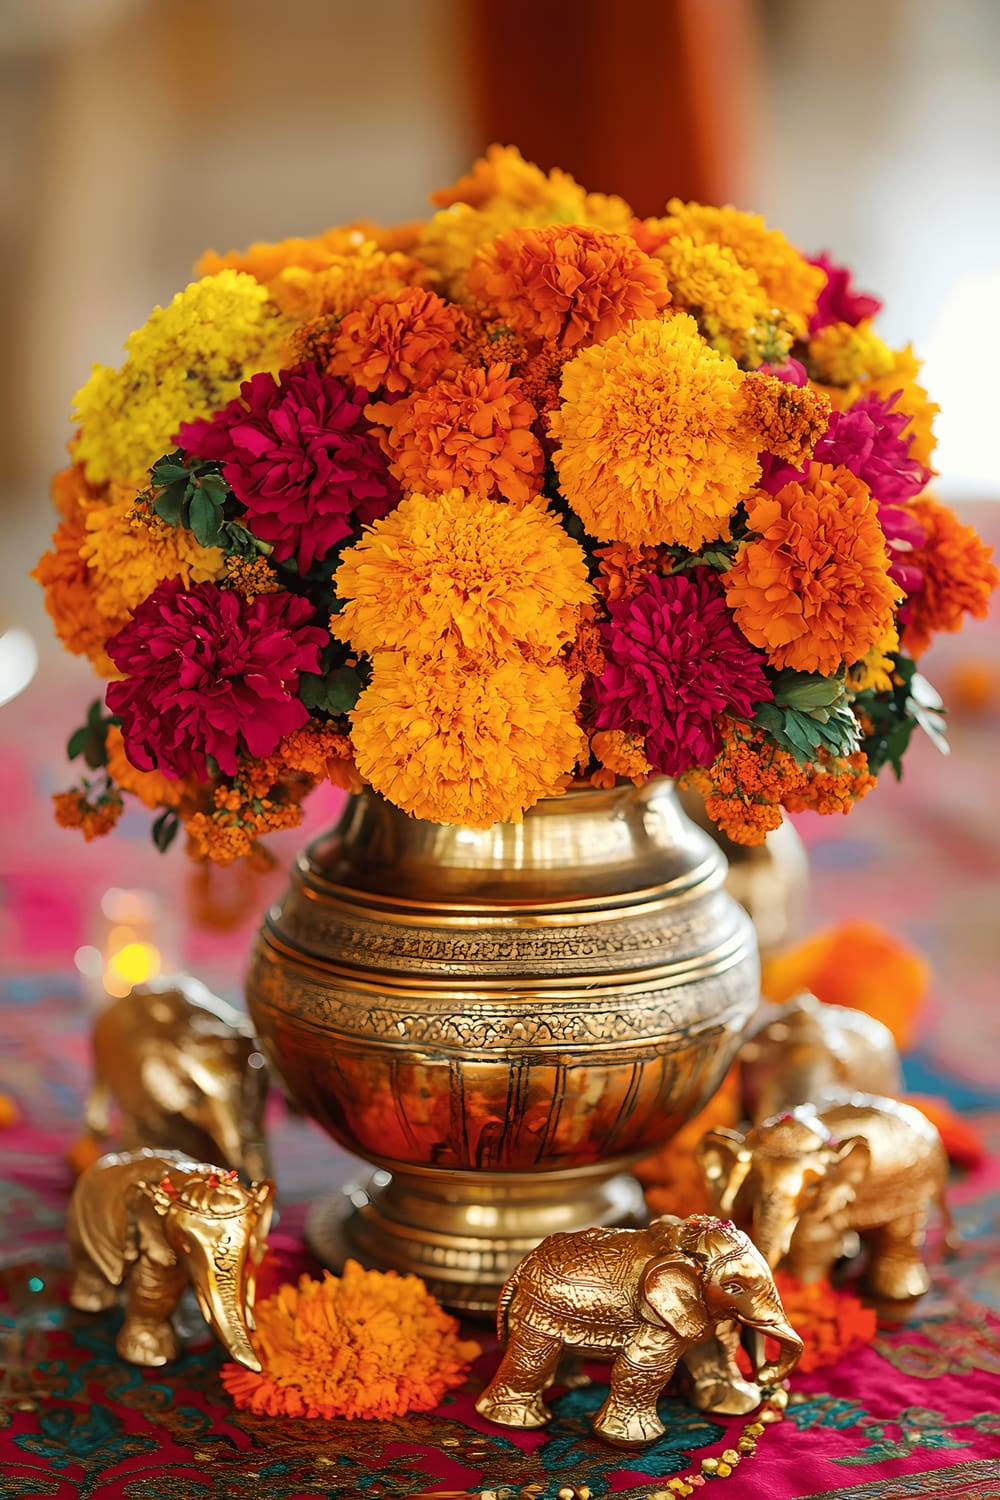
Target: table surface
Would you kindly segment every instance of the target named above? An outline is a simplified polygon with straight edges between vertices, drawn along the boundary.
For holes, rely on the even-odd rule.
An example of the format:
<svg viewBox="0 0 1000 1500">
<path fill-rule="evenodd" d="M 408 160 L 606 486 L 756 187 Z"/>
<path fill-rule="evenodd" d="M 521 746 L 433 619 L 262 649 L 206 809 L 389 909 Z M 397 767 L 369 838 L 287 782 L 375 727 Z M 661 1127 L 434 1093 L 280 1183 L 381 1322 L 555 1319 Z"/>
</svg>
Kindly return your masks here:
<svg viewBox="0 0 1000 1500">
<path fill-rule="evenodd" d="M 0 1090 L 15 1097 L 22 1119 L 0 1135 L 0 1496 L 115 1497 L 143 1500 L 266 1495 L 272 1499 L 488 1495 L 515 1500 L 532 1484 L 539 1500 L 555 1500 L 561 1486 L 588 1484 L 592 1496 L 646 1497 L 705 1453 L 719 1454 L 733 1426 L 665 1399 L 666 1437 L 639 1454 L 623 1455 L 591 1440 L 586 1420 L 601 1398 L 600 1386 L 561 1395 L 547 1433 L 513 1436 L 478 1419 L 472 1405 L 494 1357 L 487 1351 L 465 1386 L 434 1413 L 379 1424 L 253 1418 L 234 1411 L 218 1380 L 219 1353 L 204 1337 L 193 1336 L 182 1359 L 165 1371 L 145 1372 L 120 1362 L 114 1352 L 115 1315 L 87 1316 L 67 1310 L 63 1221 L 71 1177 L 63 1154 L 77 1133 L 88 1076 L 89 1003 L 72 955 L 93 938 L 98 898 L 111 885 L 154 890 L 173 920 L 174 957 L 234 999 L 257 914 L 283 881 L 234 871 L 205 880 L 189 872 L 179 850 L 164 860 L 151 849 L 144 815 L 128 814 L 115 838 L 88 846 L 50 823 L 45 802 L 67 777 L 60 748 L 94 691 L 86 672 L 56 656 L 44 656 L 36 682 L 0 712 L 0 998 L 3 1008 Z M 887 780 L 849 817 L 801 822 L 812 856 L 807 928 L 858 915 L 878 921 L 928 954 L 936 978 L 906 1070 L 911 1090 L 946 1095 L 981 1133 L 991 1156 L 975 1173 L 955 1178 L 951 1200 L 966 1241 L 957 1260 L 934 1259 L 934 1289 L 903 1326 L 881 1328 L 874 1346 L 794 1382 L 796 1405 L 720 1492 L 731 1500 L 893 1500 L 899 1496 L 1000 1498 L 1000 1005 L 1000 812 L 996 768 L 1000 704 L 1000 630 L 987 621 L 930 653 L 927 672 L 946 692 L 962 662 L 974 658 L 995 675 L 992 708 L 954 722 L 952 762 L 942 762 L 927 742 L 913 746 L 902 785 Z M 306 1265 L 300 1231 L 307 1201 L 350 1176 L 356 1165 L 311 1125 L 279 1113 L 273 1133 L 282 1210 L 271 1273 L 288 1280 Z M 333 800 L 311 809 L 313 828 L 330 818 Z M 975 517 L 998 532 L 1000 515 Z"/>
</svg>

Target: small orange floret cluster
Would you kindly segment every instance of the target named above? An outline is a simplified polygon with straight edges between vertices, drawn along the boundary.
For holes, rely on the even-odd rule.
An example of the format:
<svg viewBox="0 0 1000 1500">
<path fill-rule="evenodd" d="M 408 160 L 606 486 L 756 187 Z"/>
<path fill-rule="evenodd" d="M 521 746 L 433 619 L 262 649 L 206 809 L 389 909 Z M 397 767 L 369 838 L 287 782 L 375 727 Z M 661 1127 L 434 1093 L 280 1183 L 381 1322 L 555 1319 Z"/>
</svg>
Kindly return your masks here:
<svg viewBox="0 0 1000 1500">
<path fill-rule="evenodd" d="M 223 1366 L 221 1380 L 238 1408 L 262 1415 L 306 1418 L 389 1419 L 414 1411 L 432 1411 L 449 1391 L 461 1385 L 481 1350 L 477 1343 L 460 1339 L 458 1321 L 444 1312 L 418 1277 L 364 1269 L 349 1259 L 340 1278 L 325 1271 L 320 1281 L 304 1276 L 256 1305 L 254 1342 L 263 1368 L 258 1374 L 234 1363 Z"/>
<path fill-rule="evenodd" d="M 846 468 L 816 465 L 802 482 L 790 482 L 775 496 L 760 494 L 747 505 L 748 524 L 753 534 L 724 580 L 728 602 L 746 639 L 765 650 L 772 665 L 828 675 L 860 659 L 889 629 L 901 592 L 889 577 L 890 561 L 875 504 L 866 485 Z"/>
<path fill-rule="evenodd" d="M 112 792 L 90 800 L 86 791 L 71 790 L 53 795 L 56 823 L 62 827 L 81 830 L 87 843 L 110 832 L 118 822 L 123 810 L 123 804 L 120 796 Z"/>
</svg>

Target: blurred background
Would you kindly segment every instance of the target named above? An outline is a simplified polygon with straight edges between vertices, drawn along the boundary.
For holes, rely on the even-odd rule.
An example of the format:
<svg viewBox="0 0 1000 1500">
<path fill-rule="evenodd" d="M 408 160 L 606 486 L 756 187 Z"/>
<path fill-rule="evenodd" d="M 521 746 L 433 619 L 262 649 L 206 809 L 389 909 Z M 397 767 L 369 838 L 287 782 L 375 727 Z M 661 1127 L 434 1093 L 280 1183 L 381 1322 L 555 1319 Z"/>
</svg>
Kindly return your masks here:
<svg viewBox="0 0 1000 1500">
<path fill-rule="evenodd" d="M 42 657 L 34 685 L 0 712 L 0 962 L 20 974 L 65 969 L 69 953 L 89 947 L 102 889 L 146 888 L 233 929 L 223 955 L 232 991 L 264 891 L 239 872 L 191 874 L 179 850 L 164 860 L 151 849 L 145 812 L 129 813 L 115 838 L 88 846 L 51 823 L 46 796 L 71 780 L 62 745 L 98 688 L 87 664 L 60 651 L 29 572 L 53 528 L 47 477 L 63 463 L 71 400 L 95 361 L 118 365 L 125 336 L 185 284 L 198 253 L 316 231 L 358 217 L 397 222 L 423 214 L 429 190 L 454 180 L 491 140 L 517 144 L 527 158 L 568 169 L 590 189 L 622 193 L 642 215 L 659 213 L 672 194 L 756 210 L 808 252 L 828 250 L 886 303 L 879 329 L 894 347 L 913 340 L 931 396 L 940 403 L 938 460 L 945 497 L 963 504 L 998 496 L 995 427 L 1000 384 L 1000 3 L 984 0 L 519 0 L 0 0 L 0 632 L 27 631 Z M 921 914 L 943 896 L 931 872 L 917 894 L 892 876 L 902 859 L 923 870 L 940 855 L 926 840 L 935 818 L 952 841 L 955 866 L 979 871 L 975 883 L 951 891 L 946 946 L 970 966 L 998 961 L 989 904 L 1000 892 L 996 831 L 981 814 L 992 758 L 957 760 L 965 742 L 959 722 L 955 774 L 943 777 L 934 751 L 919 745 L 910 758 L 907 801 L 888 785 L 850 820 L 822 819 L 810 834 L 824 917 L 849 912 L 853 901 L 933 947 Z M 1000 653 L 986 625 L 932 652 L 947 690 L 971 664 L 970 700 L 1000 703 Z M 208 962 L 209 949 L 192 937 L 183 958 Z M 976 524 L 997 529 L 990 505 L 974 505 Z M 995 734 L 995 717 L 978 717 L 967 734 Z M 310 821 L 329 814 L 316 796 Z"/>
</svg>

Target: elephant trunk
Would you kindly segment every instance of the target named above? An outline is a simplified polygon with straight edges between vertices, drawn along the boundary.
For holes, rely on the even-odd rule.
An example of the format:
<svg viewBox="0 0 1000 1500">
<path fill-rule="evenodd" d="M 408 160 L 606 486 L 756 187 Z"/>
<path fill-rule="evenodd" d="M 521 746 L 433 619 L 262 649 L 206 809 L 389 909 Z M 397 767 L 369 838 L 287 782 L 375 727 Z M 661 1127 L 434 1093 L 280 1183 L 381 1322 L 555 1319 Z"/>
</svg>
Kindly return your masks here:
<svg viewBox="0 0 1000 1500">
<path fill-rule="evenodd" d="M 232 1102 L 226 1099 L 209 1097 L 206 1101 L 207 1113 L 202 1123 L 205 1131 L 218 1153 L 216 1164 L 238 1170 L 244 1168 L 244 1143 Z"/>
<path fill-rule="evenodd" d="M 794 1204 L 775 1197 L 765 1197 L 754 1213 L 751 1238 L 773 1272 L 789 1250 L 797 1222 L 797 1217 Z"/>
<path fill-rule="evenodd" d="M 757 1378 L 762 1384 L 769 1385 L 778 1384 L 788 1376 L 798 1363 L 803 1349 L 803 1341 L 785 1320 L 779 1319 L 771 1323 L 749 1325 L 755 1334 L 751 1351 Z M 764 1355 L 764 1337 L 779 1343 L 779 1354 L 777 1360 L 766 1362 Z"/>
<path fill-rule="evenodd" d="M 207 1252 L 199 1248 L 192 1251 L 189 1266 L 190 1279 L 202 1314 L 231 1358 L 255 1372 L 261 1371 L 260 1362 L 250 1340 L 249 1329 L 252 1325 L 253 1276 L 248 1275 L 248 1248 L 246 1244 L 237 1244 Z"/>
</svg>

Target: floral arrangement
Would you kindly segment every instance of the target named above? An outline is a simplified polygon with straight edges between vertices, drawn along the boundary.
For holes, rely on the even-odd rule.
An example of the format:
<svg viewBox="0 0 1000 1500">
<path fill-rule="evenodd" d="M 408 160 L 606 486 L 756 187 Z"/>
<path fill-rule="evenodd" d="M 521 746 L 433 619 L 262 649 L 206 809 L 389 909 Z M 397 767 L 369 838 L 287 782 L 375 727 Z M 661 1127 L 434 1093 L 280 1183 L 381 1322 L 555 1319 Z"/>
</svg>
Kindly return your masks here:
<svg viewBox="0 0 1000 1500">
<path fill-rule="evenodd" d="M 825 256 L 809 259 L 755 215 L 672 200 L 662 217 L 638 220 L 622 199 L 587 192 L 562 171 L 542 172 L 510 148 L 492 147 L 465 178 L 435 194 L 427 221 L 386 230 L 363 223 L 200 261 L 197 279 L 129 338 L 121 368 L 96 367 L 75 401 L 71 463 L 53 485 L 61 522 L 36 571 L 61 640 L 111 680 L 68 748 L 93 774 L 56 799 L 58 819 L 91 837 L 112 827 L 128 795 L 158 811 L 153 834 L 164 848 L 181 826 L 195 858 L 261 857 L 261 836 L 300 821 L 303 795 L 324 778 L 354 790 L 366 784 L 418 818 L 483 826 L 510 819 L 570 785 L 688 776 L 730 838 L 758 843 L 787 810 L 847 811 L 902 754 L 917 723 L 940 736 L 941 705 L 915 668 L 933 633 L 984 613 L 998 576 L 980 539 L 930 494 L 933 412 L 911 350 L 889 349 L 873 326 L 880 305 Z"/>
</svg>

